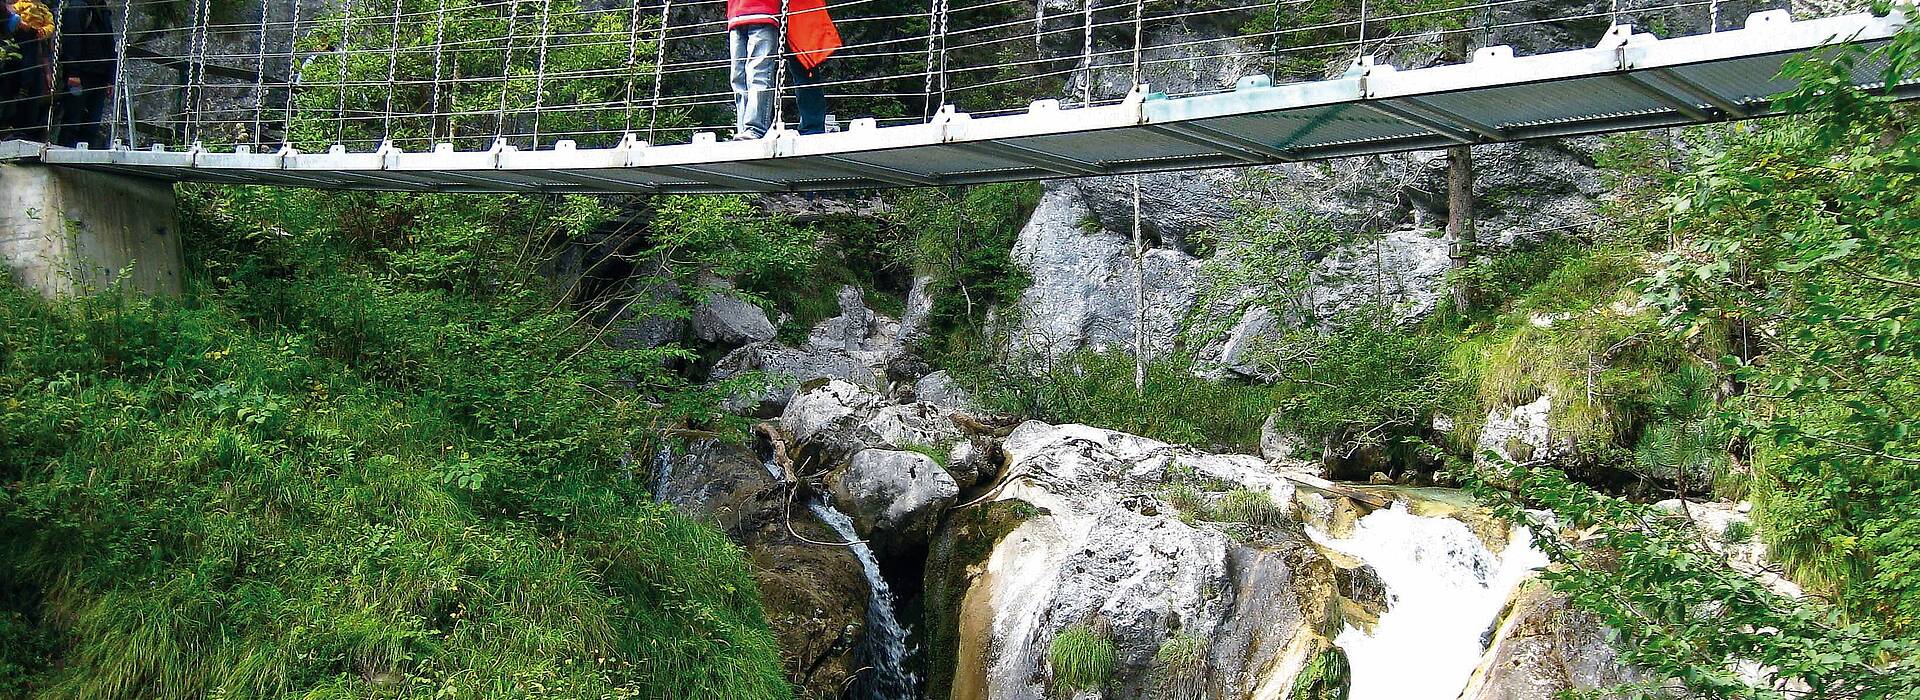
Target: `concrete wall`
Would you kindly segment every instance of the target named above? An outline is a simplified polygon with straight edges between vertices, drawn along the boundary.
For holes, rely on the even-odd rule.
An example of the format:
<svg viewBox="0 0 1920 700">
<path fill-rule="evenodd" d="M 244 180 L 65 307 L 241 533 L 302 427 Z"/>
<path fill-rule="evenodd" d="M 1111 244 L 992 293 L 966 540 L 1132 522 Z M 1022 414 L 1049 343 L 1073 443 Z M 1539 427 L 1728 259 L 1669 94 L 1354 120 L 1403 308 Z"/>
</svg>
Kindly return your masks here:
<svg viewBox="0 0 1920 700">
<path fill-rule="evenodd" d="M 124 274 L 125 288 L 152 294 L 178 295 L 181 290 L 182 255 L 173 190 L 171 183 L 26 163 L 0 163 L 0 255 L 15 282 L 51 297 L 98 292 Z"/>
</svg>

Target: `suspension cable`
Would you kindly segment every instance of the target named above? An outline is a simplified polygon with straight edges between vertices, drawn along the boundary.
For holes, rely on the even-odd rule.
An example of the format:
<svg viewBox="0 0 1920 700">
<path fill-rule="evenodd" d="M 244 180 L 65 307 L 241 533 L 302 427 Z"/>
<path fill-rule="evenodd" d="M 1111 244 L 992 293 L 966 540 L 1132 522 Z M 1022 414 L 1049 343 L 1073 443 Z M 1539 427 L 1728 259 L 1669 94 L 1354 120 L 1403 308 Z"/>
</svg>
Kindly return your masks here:
<svg viewBox="0 0 1920 700">
<path fill-rule="evenodd" d="M 534 97 L 532 146 L 536 151 L 540 146 L 541 129 L 541 110 L 544 105 L 546 70 L 549 44 L 548 31 L 550 27 L 550 13 L 553 0 L 542 0 L 540 22 L 540 33 L 535 64 L 535 97 Z"/>
<path fill-rule="evenodd" d="M 632 133 L 633 119 L 634 83 L 633 75 L 637 64 L 638 38 L 638 26 L 640 14 L 640 3 L 636 0 L 632 0 L 629 18 L 628 54 L 624 74 L 624 132 Z"/>
<path fill-rule="evenodd" d="M 381 139 L 385 140 L 393 134 L 392 123 L 395 83 L 397 76 L 399 37 L 401 23 L 400 16 L 402 0 L 395 0 L 391 27 L 384 109 L 382 116 L 382 126 Z"/>
<path fill-rule="evenodd" d="M 335 116 L 337 120 L 336 144 L 345 144 L 346 101 L 348 70 L 348 55 L 350 40 L 352 9 L 352 0 L 344 0 L 341 24 L 341 32 L 339 44 L 336 48 L 338 59 L 338 110 Z"/>
<path fill-rule="evenodd" d="M 254 104 L 254 115 L 250 135 L 252 144 L 263 147 L 264 141 L 262 130 L 265 95 L 265 67 L 267 32 L 270 9 L 267 0 L 261 0 L 259 9 L 261 14 L 257 37 L 257 50 L 255 59 L 255 82 L 252 95 Z"/>
<path fill-rule="evenodd" d="M 429 102 L 428 129 L 428 144 L 432 143 L 438 138 L 440 120 L 435 116 L 440 110 L 440 94 L 441 90 L 443 49 L 446 36 L 446 0 L 438 0 L 432 60 L 433 66 L 433 76 Z M 450 116 L 447 123 L 447 137 L 450 142 L 455 138 L 453 121 Z"/>
<path fill-rule="evenodd" d="M 770 136 L 776 131 L 784 129 L 783 102 L 783 90 L 785 78 L 787 32 L 789 19 L 789 0 L 781 0 L 776 44 L 771 50 L 769 58 L 775 62 L 775 77 L 773 95 L 773 118 L 767 133 L 762 136 Z M 753 88 L 750 80 L 747 88 L 752 92 Z"/>
<path fill-rule="evenodd" d="M 1093 19 L 1095 0 L 1083 0 L 1083 15 L 1084 37 L 1083 60 L 1085 75 L 1082 87 L 1083 99 L 1083 106 L 1092 106 L 1094 71 L 1093 60 L 1094 28 Z"/>
<path fill-rule="evenodd" d="M 934 96 L 935 30 L 938 20 L 937 15 L 943 0 L 930 0 L 927 19 L 929 29 L 927 37 L 924 68 L 923 87 L 924 98 L 923 117 L 930 122 L 941 105 L 934 105 Z"/>
<path fill-rule="evenodd" d="M 1144 12 L 1144 0 L 1134 0 L 1134 24 L 1133 47 L 1131 67 L 1131 76 L 1132 84 L 1138 87 L 1142 82 L 1142 53 Z M 1137 188 L 1137 175 L 1136 177 L 1136 190 Z"/>
<path fill-rule="evenodd" d="M 651 101 L 649 112 L 648 140 L 651 144 L 655 138 L 662 92 L 662 73 L 668 41 L 668 31 L 670 27 L 670 13 L 673 0 L 663 0 L 661 16 L 661 25 L 657 41 Z"/>
<path fill-rule="evenodd" d="M 129 1 L 123 4 L 123 11 L 120 23 L 116 28 L 115 70 L 113 84 L 110 88 L 112 111 L 110 118 L 106 119 L 108 123 L 110 145 L 120 141 L 119 127 L 120 121 L 120 114 L 123 110 L 122 96 L 127 82 L 125 76 L 125 61 L 133 2 Z M 128 121 L 128 140 L 131 141 L 134 130 L 131 117 Z M 131 109 L 130 99 L 124 108 Z"/>
<path fill-rule="evenodd" d="M 282 142 L 284 146 L 291 146 L 293 139 L 294 104 L 296 84 L 302 81 L 302 75 L 306 68 L 306 63 L 298 57 L 300 2 L 292 2 L 291 7 L 291 26 L 288 33 L 288 49 L 287 78 L 285 102 L 283 111 Z"/>
<path fill-rule="evenodd" d="M 510 0 L 508 30 L 503 60 L 502 81 L 496 124 L 495 137 L 497 141 L 505 135 L 506 112 L 508 97 L 511 90 L 513 41 L 518 18 L 518 7 L 520 0 Z"/>
</svg>

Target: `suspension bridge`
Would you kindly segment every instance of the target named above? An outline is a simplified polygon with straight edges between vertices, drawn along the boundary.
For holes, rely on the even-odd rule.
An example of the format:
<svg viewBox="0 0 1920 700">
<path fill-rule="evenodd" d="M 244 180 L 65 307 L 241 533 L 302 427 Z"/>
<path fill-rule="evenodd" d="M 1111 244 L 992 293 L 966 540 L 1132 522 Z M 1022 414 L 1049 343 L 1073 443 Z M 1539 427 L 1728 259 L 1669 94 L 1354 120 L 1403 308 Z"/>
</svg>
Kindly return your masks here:
<svg viewBox="0 0 1920 700">
<path fill-rule="evenodd" d="M 1101 6 L 1089 0 L 1064 11 L 1046 0 L 991 0 L 964 8 L 936 0 L 923 12 L 857 14 L 858 0 L 832 6 L 851 41 L 833 61 L 877 73 L 826 80 L 822 86 L 840 106 L 924 106 L 918 114 L 855 118 L 822 135 L 778 129 L 762 140 L 732 141 L 697 120 L 726 112 L 725 57 L 666 60 L 675 41 L 721 45 L 718 0 L 553 11 L 555 0 L 422 4 L 396 1 L 378 14 L 358 15 L 351 0 L 337 13 L 302 19 L 299 2 L 223 24 L 209 0 L 189 0 L 185 26 L 140 21 L 144 0 L 128 0 L 115 35 L 119 80 L 100 133 L 109 143 L 65 148 L 24 141 L 0 142 L 0 158 L 164 180 L 391 191 L 704 193 L 814 191 L 946 185 L 1241 166 L 1688 125 L 1778 115 L 1771 96 L 1793 86 L 1777 77 L 1786 60 L 1827 45 L 1883 46 L 1907 23 L 1912 8 L 1796 20 L 1782 9 L 1723 19 L 1719 0 L 1665 2 L 1538 17 L 1518 13 L 1526 0 L 1472 2 L 1368 16 L 1313 25 L 1286 24 L 1295 0 L 1154 12 L 1145 0 Z M 1419 42 L 1435 46 L 1537 25 L 1594 28 L 1591 45 L 1522 55 L 1510 45 L 1485 45 L 1425 67 L 1398 68 L 1370 55 Z M 1286 81 L 1262 73 L 1208 84 L 1208 76 L 1282 65 L 1281 54 L 1322 57 L 1345 52 L 1351 62 L 1339 78 Z M 1920 95 L 1920 83 L 1885 86 L 1885 63 L 1869 60 L 1854 65 L 1854 81 L 1908 98 Z M 957 105 L 1025 90 L 1053 92 L 1023 109 L 966 111 Z M 1221 39 L 1191 39 L 1194 22 L 1238 24 L 1235 11 L 1271 19 Z M 1700 31 L 1662 38 L 1623 21 L 1635 17 L 1690 24 Z M 1148 87 L 1160 78 L 1188 86 L 1171 94 Z M 987 56 L 971 65 L 953 58 Z"/>
</svg>

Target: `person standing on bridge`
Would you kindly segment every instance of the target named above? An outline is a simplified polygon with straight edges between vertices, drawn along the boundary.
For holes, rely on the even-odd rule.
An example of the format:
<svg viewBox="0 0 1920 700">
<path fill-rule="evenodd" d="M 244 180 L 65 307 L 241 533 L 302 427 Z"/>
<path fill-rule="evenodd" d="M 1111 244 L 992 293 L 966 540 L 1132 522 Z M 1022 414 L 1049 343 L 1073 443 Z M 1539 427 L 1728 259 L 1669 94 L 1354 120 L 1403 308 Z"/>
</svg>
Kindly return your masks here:
<svg viewBox="0 0 1920 700">
<path fill-rule="evenodd" d="M 56 135 L 57 142 L 70 147 L 82 142 L 97 148 L 106 145 L 101 139 L 101 127 L 104 123 L 105 109 L 115 77 L 117 53 L 114 25 L 109 9 L 102 0 L 66 0 L 61 9 L 62 54 L 60 60 L 59 131 Z"/>
<path fill-rule="evenodd" d="M 45 64 L 46 46 L 54 31 L 53 14 L 47 7 L 36 0 L 0 0 L 6 9 L 5 26 L 12 50 L 7 57 L 0 57 L 0 139 L 16 138 L 43 142 L 47 125 L 46 108 L 48 101 L 47 68 Z"/>
<path fill-rule="evenodd" d="M 777 67 L 775 61 L 782 20 L 786 20 L 786 37 L 791 53 L 783 57 L 796 88 L 800 133 L 824 133 L 826 104 L 824 92 L 819 86 L 818 69 L 842 44 L 823 0 L 727 0 L 728 37 L 731 82 L 735 106 L 735 140 L 761 139 L 772 131 Z"/>
</svg>

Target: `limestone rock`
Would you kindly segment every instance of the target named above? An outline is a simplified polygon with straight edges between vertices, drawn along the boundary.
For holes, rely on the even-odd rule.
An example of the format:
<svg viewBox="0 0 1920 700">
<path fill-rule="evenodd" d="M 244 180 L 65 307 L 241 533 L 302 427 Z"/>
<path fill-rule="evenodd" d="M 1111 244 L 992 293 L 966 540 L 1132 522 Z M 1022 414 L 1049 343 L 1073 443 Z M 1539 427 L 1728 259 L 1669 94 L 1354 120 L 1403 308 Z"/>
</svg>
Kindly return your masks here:
<svg viewBox="0 0 1920 700">
<path fill-rule="evenodd" d="M 1295 460 L 1304 457 L 1307 446 L 1301 437 L 1279 426 L 1280 415 L 1276 413 L 1269 416 L 1263 424 L 1261 429 L 1259 447 L 1261 456 L 1269 460 Z"/>
<path fill-rule="evenodd" d="M 760 342 L 737 348 L 716 362 L 710 374 L 712 379 L 719 380 L 735 377 L 751 371 L 759 371 L 768 375 L 769 385 L 762 390 L 734 397 L 728 401 L 728 408 L 738 413 L 766 417 L 777 415 L 803 383 L 825 379 L 838 379 L 875 392 L 884 388 L 884 380 L 873 368 L 844 352 L 815 352 L 796 349 L 772 342 Z"/>
<path fill-rule="evenodd" d="M 880 443 L 903 448 L 934 448 L 945 450 L 962 439 L 962 433 L 952 420 L 952 411 L 927 401 L 887 406 L 879 409 L 862 427 Z"/>
<path fill-rule="evenodd" d="M 953 503 L 959 492 L 959 487 L 952 477 L 932 459 L 917 452 L 883 449 L 866 449 L 854 454 L 848 463 L 827 476 L 827 484 L 836 506 L 852 518 L 862 537 L 872 540 L 876 551 L 885 556 L 923 544 L 936 526 L 943 511 Z"/>
<path fill-rule="evenodd" d="M 1334 593 L 1333 567 L 1299 534 L 1278 533 L 1260 547 L 1243 546 L 1218 530 L 1181 521 L 1177 509 L 1150 496 L 1171 477 L 1214 480 L 1268 493 L 1279 504 L 1289 503 L 1294 487 L 1274 468 L 1253 456 L 1209 454 L 1127 434 L 1076 425 L 1053 426 L 1030 421 L 1016 428 L 1002 443 L 1009 474 L 994 504 L 1019 504 L 1025 518 L 1009 526 L 983 559 L 966 570 L 964 592 L 936 591 L 945 600 L 961 600 L 952 698 L 1034 699 L 1045 698 L 1045 656 L 1052 639 L 1071 624 L 1097 624 L 1109 631 L 1118 661 L 1106 697 L 1165 697 L 1153 672 L 1153 656 L 1167 639 L 1178 633 L 1200 640 L 1207 663 L 1196 683 L 1215 690 L 1214 697 L 1249 697 L 1256 691 L 1282 693 L 1320 639 Z"/>
<path fill-rule="evenodd" d="M 1082 227 L 1092 214 L 1068 189 L 1054 187 L 1045 193 L 1011 251 L 1013 260 L 1033 280 L 1018 302 L 1020 324 L 1014 333 L 1015 348 L 1056 357 L 1079 349 L 1133 348 L 1139 311 L 1135 303 L 1135 285 L 1144 277 L 1146 343 L 1157 356 L 1169 353 L 1186 316 L 1197 300 L 1200 260 L 1178 249 L 1150 248 L 1145 255 L 1143 275 L 1137 275 L 1129 236 Z"/>
<path fill-rule="evenodd" d="M 1490 450 L 1509 460 L 1518 462 L 1536 459 L 1551 459 L 1570 454 L 1574 448 L 1565 438 L 1555 435 L 1549 422 L 1553 400 L 1550 395 L 1543 395 L 1533 402 L 1509 409 L 1496 408 L 1490 411 L 1478 438 L 1476 459 L 1480 458 L 1478 453 Z"/>
<path fill-rule="evenodd" d="M 775 336 L 775 330 L 765 311 L 728 293 L 726 285 L 712 291 L 694 307 L 691 317 L 693 334 L 700 341 L 728 346 L 735 346 L 772 340 Z"/>
<path fill-rule="evenodd" d="M 1638 675 L 1619 663 L 1617 654 L 1607 641 L 1608 629 L 1597 617 L 1572 607 L 1565 596 L 1536 581 L 1519 586 L 1494 634 L 1488 651 L 1460 697 L 1464 700 L 1552 700 L 1565 691 L 1598 689 L 1636 680 Z"/>
<path fill-rule="evenodd" d="M 921 377 L 915 384 L 915 396 L 918 401 L 944 406 L 957 410 L 970 411 L 976 409 L 971 395 L 945 370 L 940 370 Z"/>
<path fill-rule="evenodd" d="M 782 428 L 798 443 L 811 442 L 823 431 L 836 422 L 851 419 L 858 423 L 872 414 L 879 401 L 870 388 L 858 386 L 840 379 L 830 379 L 797 394 L 787 405 L 780 418 Z"/>
<path fill-rule="evenodd" d="M 806 344 L 812 349 L 837 350 L 850 352 L 862 350 L 874 328 L 875 314 L 865 306 L 861 290 L 857 287 L 849 285 L 841 288 L 836 295 L 842 314 L 819 323 L 810 333 Z"/>
</svg>

